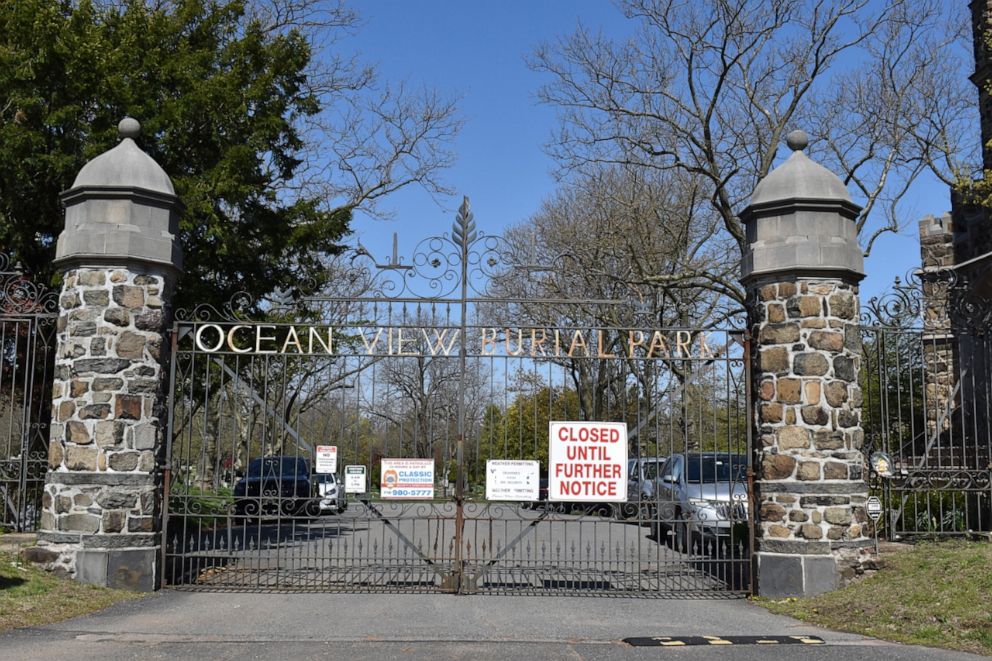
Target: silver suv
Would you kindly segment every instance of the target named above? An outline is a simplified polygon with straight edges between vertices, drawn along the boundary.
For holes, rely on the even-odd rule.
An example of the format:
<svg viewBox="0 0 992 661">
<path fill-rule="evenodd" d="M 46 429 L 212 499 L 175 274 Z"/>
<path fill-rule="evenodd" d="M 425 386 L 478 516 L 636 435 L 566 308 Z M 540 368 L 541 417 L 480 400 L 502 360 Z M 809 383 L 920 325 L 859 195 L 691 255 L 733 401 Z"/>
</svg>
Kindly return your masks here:
<svg viewBox="0 0 992 661">
<path fill-rule="evenodd" d="M 673 454 L 663 468 L 657 483 L 656 515 L 652 517 L 652 534 L 660 541 L 662 532 L 674 531 L 675 543 L 679 549 L 685 551 L 699 540 L 705 543 L 711 539 L 722 545 L 727 543 L 733 532 L 743 538 L 746 528 L 737 524 L 746 524 L 748 515 L 747 474 L 747 459 L 746 455 L 723 453 Z M 744 540 L 733 539 L 734 546 Z"/>
</svg>

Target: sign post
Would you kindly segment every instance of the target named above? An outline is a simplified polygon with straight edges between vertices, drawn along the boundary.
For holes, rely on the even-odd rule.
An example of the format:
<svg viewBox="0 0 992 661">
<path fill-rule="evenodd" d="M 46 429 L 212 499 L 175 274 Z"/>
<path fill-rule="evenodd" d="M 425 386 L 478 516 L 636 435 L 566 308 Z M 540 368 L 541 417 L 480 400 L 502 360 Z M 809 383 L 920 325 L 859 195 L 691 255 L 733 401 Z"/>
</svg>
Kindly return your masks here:
<svg viewBox="0 0 992 661">
<path fill-rule="evenodd" d="M 627 452 L 628 444 L 626 423 L 606 422 L 573 422 L 551 421 L 549 431 L 549 501 L 566 502 L 625 502 L 627 498 Z"/>
<path fill-rule="evenodd" d="M 366 467 L 363 465 L 349 465 L 345 467 L 345 493 L 365 494 L 367 490 L 367 480 Z"/>
<path fill-rule="evenodd" d="M 875 550 L 875 554 L 879 555 L 878 527 L 877 523 L 881 517 L 882 511 L 882 505 L 880 499 L 875 496 L 870 496 L 866 502 L 866 513 L 873 522 Z"/>
<path fill-rule="evenodd" d="M 315 449 L 315 472 L 319 474 L 331 474 L 336 473 L 337 461 L 337 446 L 329 445 L 318 445 Z"/>
</svg>

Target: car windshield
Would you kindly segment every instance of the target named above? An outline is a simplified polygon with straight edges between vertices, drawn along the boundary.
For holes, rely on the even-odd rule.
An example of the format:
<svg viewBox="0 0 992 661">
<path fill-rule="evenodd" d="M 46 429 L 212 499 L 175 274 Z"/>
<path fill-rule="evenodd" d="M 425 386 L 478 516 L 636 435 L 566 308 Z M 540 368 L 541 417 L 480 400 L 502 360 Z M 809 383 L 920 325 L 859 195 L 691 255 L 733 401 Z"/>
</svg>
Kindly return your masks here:
<svg viewBox="0 0 992 661">
<path fill-rule="evenodd" d="M 688 483 L 740 482 L 746 479 L 746 472 L 747 466 L 745 457 L 741 455 L 724 455 L 720 456 L 691 456 L 686 459 L 686 479 Z"/>
<path fill-rule="evenodd" d="M 644 477 L 648 480 L 652 480 L 656 478 L 659 472 L 659 468 L 664 464 L 663 460 L 659 461 L 648 461 L 644 463 L 643 468 Z"/>
<path fill-rule="evenodd" d="M 334 474 L 318 474 L 314 477 L 319 484 L 336 484 L 336 478 Z"/>
<path fill-rule="evenodd" d="M 253 460 L 249 463 L 248 476 L 276 475 L 281 476 L 305 476 L 309 474 L 309 469 L 306 460 L 300 457 L 266 457 Z"/>
</svg>

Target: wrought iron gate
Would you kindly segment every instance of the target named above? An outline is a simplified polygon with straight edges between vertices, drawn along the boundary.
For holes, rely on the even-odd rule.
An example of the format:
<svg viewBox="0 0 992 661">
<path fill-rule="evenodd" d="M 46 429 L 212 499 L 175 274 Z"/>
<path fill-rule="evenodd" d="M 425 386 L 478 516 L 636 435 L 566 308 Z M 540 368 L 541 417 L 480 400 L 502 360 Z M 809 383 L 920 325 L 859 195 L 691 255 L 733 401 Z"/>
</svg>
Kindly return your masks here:
<svg viewBox="0 0 992 661">
<path fill-rule="evenodd" d="M 8 255 L 0 253 L 0 345 L 2 352 L 0 373 L 0 527 L 21 531 L 34 530 L 39 519 L 47 462 L 52 387 L 55 352 L 55 334 L 58 302 L 55 293 L 29 280 Z"/>
<path fill-rule="evenodd" d="M 860 383 L 864 394 L 865 455 L 883 458 L 881 472 L 870 460 L 869 484 L 882 499 L 885 515 L 880 523 L 880 534 L 890 539 L 988 534 L 992 531 L 992 331 L 992 310 L 987 299 L 972 298 L 972 290 L 953 269 L 937 269 L 912 272 L 905 282 L 898 280 L 888 295 L 871 300 L 862 317 L 864 363 Z"/>
<path fill-rule="evenodd" d="M 266 321 L 246 319 L 237 300 L 222 311 L 204 307 L 178 314 L 174 332 L 164 556 L 165 584 L 200 589 L 632 595 L 743 594 L 751 590 L 745 344 L 740 330 L 658 329 L 624 299 L 560 300 L 523 295 L 515 288 L 535 281 L 537 268 L 508 266 L 499 238 L 480 235 L 464 205 L 450 234 L 425 240 L 407 265 L 396 258 L 378 265 L 363 250 L 346 258 L 333 291 L 308 300 L 309 317 L 269 309 Z M 485 500 L 486 460 L 531 458 L 547 469 L 549 422 L 553 420 L 617 421 L 629 425 L 631 477 L 628 502 L 571 504 Z M 435 471 L 434 498 L 405 501 L 382 498 L 379 476 L 384 458 L 432 458 Z M 315 474 L 316 446 L 336 445 L 338 473 L 348 464 L 367 468 L 370 483 L 366 493 L 342 497 L 340 477 Z M 673 480 L 662 482 L 667 457 L 681 456 L 690 495 L 673 495 Z"/>
</svg>

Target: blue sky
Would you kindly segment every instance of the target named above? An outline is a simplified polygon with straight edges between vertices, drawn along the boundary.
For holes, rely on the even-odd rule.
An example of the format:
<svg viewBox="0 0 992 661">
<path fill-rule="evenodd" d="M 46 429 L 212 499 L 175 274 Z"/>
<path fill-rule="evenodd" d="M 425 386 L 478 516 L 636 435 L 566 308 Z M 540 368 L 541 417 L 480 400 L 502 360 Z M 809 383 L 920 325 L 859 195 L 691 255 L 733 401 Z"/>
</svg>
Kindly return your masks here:
<svg viewBox="0 0 992 661">
<path fill-rule="evenodd" d="M 612 37 L 629 34 L 633 26 L 606 0 L 502 0 L 498 2 L 378 0 L 352 4 L 364 21 L 358 33 L 344 44 L 358 49 L 364 58 L 377 64 L 384 79 L 431 87 L 459 98 L 460 115 L 466 123 L 453 147 L 459 158 L 444 180 L 459 193 L 441 208 L 424 192 L 409 188 L 387 201 L 385 206 L 394 216 L 388 220 L 358 217 L 353 227 L 358 238 L 377 256 L 390 253 L 392 232 L 399 232 L 400 254 L 424 237 L 448 230 L 462 194 L 469 196 L 479 229 L 493 233 L 528 218 L 555 189 L 554 162 L 542 150 L 556 125 L 554 108 L 539 104 L 535 95 L 546 77 L 527 68 L 525 59 L 537 44 L 571 32 L 579 22 Z M 903 202 L 903 231 L 879 240 L 865 266 L 869 274 L 862 288 L 864 301 L 919 263 L 917 220 L 929 212 L 937 216 L 950 208 L 947 189 L 933 181 L 920 181 Z"/>
</svg>

